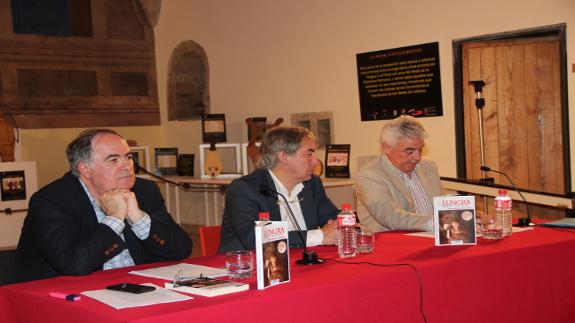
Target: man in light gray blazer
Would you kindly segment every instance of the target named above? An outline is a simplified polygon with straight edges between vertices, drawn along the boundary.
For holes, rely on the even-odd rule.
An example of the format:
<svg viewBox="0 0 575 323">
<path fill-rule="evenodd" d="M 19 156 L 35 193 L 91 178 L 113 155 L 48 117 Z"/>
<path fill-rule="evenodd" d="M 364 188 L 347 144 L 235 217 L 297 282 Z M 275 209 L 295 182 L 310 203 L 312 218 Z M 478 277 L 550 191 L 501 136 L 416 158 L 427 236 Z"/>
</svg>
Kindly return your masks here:
<svg viewBox="0 0 575 323">
<path fill-rule="evenodd" d="M 376 232 L 382 231 L 397 230 L 433 231 L 433 197 L 443 195 L 443 189 L 441 185 L 436 164 L 431 160 L 422 158 L 422 152 L 425 142 L 426 133 L 424 127 L 414 118 L 410 116 L 401 116 L 383 125 L 380 134 L 380 142 L 381 154 L 362 168 L 357 174 L 356 189 L 358 200 L 358 214 L 361 223 Z"/>
</svg>

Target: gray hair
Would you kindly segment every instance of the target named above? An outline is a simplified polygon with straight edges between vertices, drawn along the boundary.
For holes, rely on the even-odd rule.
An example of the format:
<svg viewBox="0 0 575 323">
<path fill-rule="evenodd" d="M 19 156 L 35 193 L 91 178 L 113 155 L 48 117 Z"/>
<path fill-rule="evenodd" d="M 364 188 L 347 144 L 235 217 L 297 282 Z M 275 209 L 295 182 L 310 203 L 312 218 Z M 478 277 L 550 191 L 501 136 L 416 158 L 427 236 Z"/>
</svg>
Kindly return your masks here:
<svg viewBox="0 0 575 323">
<path fill-rule="evenodd" d="M 423 139 L 427 138 L 427 132 L 421 123 L 411 116 L 406 115 L 402 115 L 392 120 L 383 125 L 380 132 L 380 145 L 387 144 L 393 147 L 400 138 Z"/>
<path fill-rule="evenodd" d="M 79 177 L 78 166 L 80 162 L 87 162 L 91 161 L 92 155 L 92 140 L 97 136 L 101 134 L 112 134 L 117 136 L 123 139 L 123 137 L 114 131 L 109 129 L 87 129 L 80 133 L 73 141 L 68 144 L 66 151 L 67 156 L 70 167 L 70 171 L 74 176 Z"/>
<path fill-rule="evenodd" d="M 295 154 L 301 146 L 302 142 L 306 140 L 306 139 L 315 141 L 315 135 L 309 130 L 302 127 L 276 127 L 265 132 L 261 140 L 260 151 L 261 149 L 262 156 L 258 164 L 259 168 L 273 169 L 278 164 L 278 154 L 283 151 L 290 155 Z"/>
</svg>

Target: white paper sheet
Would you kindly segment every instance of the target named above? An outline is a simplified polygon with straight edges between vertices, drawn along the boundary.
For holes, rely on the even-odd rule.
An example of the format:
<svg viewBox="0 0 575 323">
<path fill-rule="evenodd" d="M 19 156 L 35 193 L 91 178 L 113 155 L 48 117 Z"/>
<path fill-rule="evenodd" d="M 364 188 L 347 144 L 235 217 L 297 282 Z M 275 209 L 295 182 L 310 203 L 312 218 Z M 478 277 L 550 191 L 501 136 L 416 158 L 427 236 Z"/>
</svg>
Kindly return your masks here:
<svg viewBox="0 0 575 323">
<path fill-rule="evenodd" d="M 212 278 L 226 276 L 227 272 L 225 268 L 217 268 L 204 266 L 185 263 L 182 263 L 174 265 L 154 268 L 143 270 L 135 271 L 131 271 L 130 274 L 162 279 L 172 281 L 176 275 L 181 269 L 183 277 L 192 278 L 200 277 L 200 273 L 203 276 L 207 276 Z"/>
<path fill-rule="evenodd" d="M 404 234 L 410 236 L 414 236 L 430 238 L 434 238 L 434 232 L 427 232 L 423 231 L 425 232 L 416 232 Z"/>
<path fill-rule="evenodd" d="M 408 233 L 404 235 L 412 236 L 425 237 L 430 238 L 434 238 L 434 233 L 432 232 L 416 232 L 412 233 Z M 513 233 L 517 233 L 526 231 L 533 230 L 534 227 L 512 227 L 512 231 Z M 477 237 L 481 237 L 481 234 L 478 234 Z"/>
<path fill-rule="evenodd" d="M 110 306 L 116 309 L 120 309 L 166 303 L 181 301 L 193 299 L 193 297 L 172 291 L 149 283 L 144 284 L 145 285 L 157 287 L 155 291 L 138 294 L 109 290 L 105 289 L 88 291 L 83 292 L 80 294 L 90 297 Z"/>
</svg>

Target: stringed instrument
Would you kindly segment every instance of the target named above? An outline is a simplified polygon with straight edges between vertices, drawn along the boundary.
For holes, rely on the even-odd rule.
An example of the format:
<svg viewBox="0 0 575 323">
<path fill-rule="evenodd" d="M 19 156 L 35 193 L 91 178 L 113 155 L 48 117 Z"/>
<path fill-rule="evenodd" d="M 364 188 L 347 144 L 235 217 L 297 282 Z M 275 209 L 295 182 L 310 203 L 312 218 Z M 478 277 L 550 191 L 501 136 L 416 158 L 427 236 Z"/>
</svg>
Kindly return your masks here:
<svg viewBox="0 0 575 323">
<path fill-rule="evenodd" d="M 264 132 L 268 129 L 279 126 L 283 122 L 283 118 L 279 117 L 281 118 L 277 118 L 273 124 L 268 124 L 262 125 L 255 122 L 251 118 L 247 118 L 245 121 L 249 128 L 250 134 L 250 140 L 247 146 L 247 153 L 249 158 L 253 165 L 257 165 L 261 157 L 261 152 L 259 148 L 256 144 L 258 139 L 258 135 Z"/>
<path fill-rule="evenodd" d="M 216 142 L 213 136 L 210 140 L 210 147 L 206 154 L 204 164 L 204 170 L 206 174 L 212 177 L 216 177 L 222 173 L 223 165 L 222 161 L 216 148 Z"/>
</svg>

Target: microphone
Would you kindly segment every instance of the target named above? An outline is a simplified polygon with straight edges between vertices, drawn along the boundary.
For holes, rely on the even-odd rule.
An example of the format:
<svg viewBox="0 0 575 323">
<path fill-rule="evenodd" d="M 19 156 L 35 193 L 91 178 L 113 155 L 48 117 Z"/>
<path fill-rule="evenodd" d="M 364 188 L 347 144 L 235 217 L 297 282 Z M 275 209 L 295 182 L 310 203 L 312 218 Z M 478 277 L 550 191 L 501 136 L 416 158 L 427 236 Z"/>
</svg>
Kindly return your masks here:
<svg viewBox="0 0 575 323">
<path fill-rule="evenodd" d="M 481 170 L 487 172 L 492 172 L 504 175 L 511 184 L 513 188 L 520 196 L 524 202 L 526 207 L 527 215 L 526 217 L 520 218 L 518 219 L 518 223 L 516 223 L 520 226 L 529 226 L 531 223 L 531 219 L 529 209 L 529 205 L 527 201 L 521 192 L 517 187 L 510 177 L 505 173 L 500 171 L 494 170 L 487 166 L 484 165 L 480 167 Z"/>
<path fill-rule="evenodd" d="M 320 264 L 324 263 L 324 260 L 317 257 L 317 252 L 308 250 L 306 244 L 306 240 L 300 227 L 291 208 L 287 199 L 284 195 L 264 184 L 260 185 L 260 192 L 265 195 L 270 196 L 278 200 L 277 196 L 275 197 L 271 194 L 275 194 L 282 197 L 286 205 L 289 214 L 291 219 L 295 226 L 299 236 L 303 243 L 303 252 L 302 259 L 297 260 L 295 264 L 306 265 L 311 265 Z"/>
<path fill-rule="evenodd" d="M 134 165 L 134 170 L 139 170 L 146 174 L 151 176 L 162 181 L 173 185 L 181 188 L 185 190 L 199 190 L 209 192 L 215 192 L 222 191 L 222 192 L 226 190 L 226 185 L 219 185 L 219 188 L 210 188 L 202 186 L 193 186 L 189 183 L 180 183 L 176 182 L 155 174 L 147 170 L 140 165 L 133 159 Z"/>
</svg>

